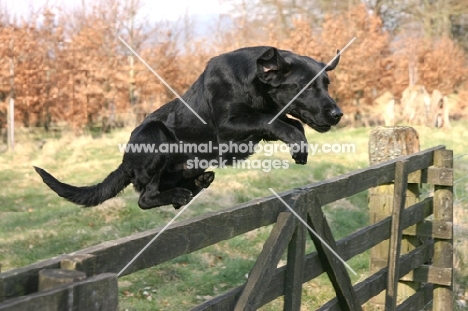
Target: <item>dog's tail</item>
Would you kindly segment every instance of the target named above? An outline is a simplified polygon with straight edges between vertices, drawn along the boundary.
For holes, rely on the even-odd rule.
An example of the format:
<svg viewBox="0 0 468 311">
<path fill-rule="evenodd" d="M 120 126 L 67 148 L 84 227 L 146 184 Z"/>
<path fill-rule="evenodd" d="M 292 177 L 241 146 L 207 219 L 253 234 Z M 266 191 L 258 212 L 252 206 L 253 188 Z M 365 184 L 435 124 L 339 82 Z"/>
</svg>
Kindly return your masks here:
<svg viewBox="0 0 468 311">
<path fill-rule="evenodd" d="M 74 203 L 88 207 L 95 206 L 115 196 L 127 186 L 131 181 L 130 177 L 125 172 L 120 165 L 116 170 L 112 172 L 100 183 L 95 185 L 89 186 L 78 187 L 63 183 L 44 170 L 38 167 L 34 167 L 36 171 L 42 178 L 45 184 L 46 184 L 61 197 L 62 197 Z"/>
</svg>

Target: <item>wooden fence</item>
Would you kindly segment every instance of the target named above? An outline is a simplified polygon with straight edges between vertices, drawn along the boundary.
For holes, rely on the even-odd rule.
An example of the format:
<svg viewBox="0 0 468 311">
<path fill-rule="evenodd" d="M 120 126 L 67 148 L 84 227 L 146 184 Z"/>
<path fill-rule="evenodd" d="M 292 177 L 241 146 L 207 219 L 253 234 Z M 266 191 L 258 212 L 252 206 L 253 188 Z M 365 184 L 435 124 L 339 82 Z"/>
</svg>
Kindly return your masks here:
<svg viewBox="0 0 468 311">
<path fill-rule="evenodd" d="M 284 192 L 280 195 L 346 261 L 389 239 L 388 265 L 353 287 L 346 269 L 315 236 L 310 235 L 318 251 L 305 254 L 305 242 L 308 231 L 276 196 L 259 199 L 224 210 L 210 213 L 171 225 L 154 242 L 123 274 L 129 274 L 142 269 L 148 268 L 261 227 L 275 224 L 245 284 L 203 303 L 191 310 L 196 311 L 254 310 L 284 294 L 284 310 L 300 310 L 302 285 L 323 273 L 327 272 L 337 296 L 318 310 L 358 310 L 373 297 L 385 290 L 385 310 L 421 310 L 432 302 L 435 310 L 452 310 L 452 188 L 453 176 L 452 165 L 453 153 L 441 146 L 401 157 L 341 176 Z M 157 228 L 53 258 L 0 274 L 0 310 L 116 310 L 118 306 L 117 274 L 162 228 Z M 322 206 L 394 180 L 394 207 L 391 215 L 336 242 L 320 206 Z M 42 269 L 75 269 L 86 273 L 86 279 L 62 285 L 38 293 L 38 275 Z M 405 209 L 405 193 L 408 183 L 429 184 L 434 185 L 433 194 Z M 422 284 L 413 295 L 403 300 L 396 295 L 399 279 L 418 281 Z M 403 231 L 407 235 L 419 235 L 423 243 L 406 254 L 399 255 Z M 278 268 L 277 265 L 283 252 L 287 252 L 287 265 Z"/>
</svg>

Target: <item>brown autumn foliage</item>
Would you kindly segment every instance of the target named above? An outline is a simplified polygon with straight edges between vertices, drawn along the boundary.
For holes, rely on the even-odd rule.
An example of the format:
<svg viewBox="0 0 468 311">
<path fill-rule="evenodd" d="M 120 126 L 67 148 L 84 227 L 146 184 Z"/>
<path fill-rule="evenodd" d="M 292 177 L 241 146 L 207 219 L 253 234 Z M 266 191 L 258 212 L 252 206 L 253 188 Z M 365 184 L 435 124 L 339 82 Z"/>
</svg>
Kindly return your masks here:
<svg viewBox="0 0 468 311">
<path fill-rule="evenodd" d="M 343 108 L 345 113 L 352 114 L 362 111 L 364 106 L 368 106 L 393 83 L 391 72 L 393 67 L 391 62 L 390 35 L 382 29 L 382 22 L 379 17 L 368 13 L 364 5 L 354 6 L 348 13 L 343 13 L 337 16 L 327 16 L 324 21 L 321 39 L 324 50 L 323 55 L 330 60 L 337 48 L 343 47 L 355 36 L 355 40 L 344 53 L 340 64 L 334 72 L 335 85 L 332 92 Z"/>
<path fill-rule="evenodd" d="M 8 101 L 14 88 L 16 126 L 40 126 L 47 129 L 52 126 L 65 125 L 78 129 L 93 125 L 104 119 L 115 119 L 128 112 L 147 113 L 176 97 L 121 43 L 118 36 L 130 43 L 146 62 L 181 95 L 201 73 L 210 57 L 241 47 L 256 45 L 271 45 L 313 57 L 325 63 L 332 59 L 338 49 L 343 48 L 353 37 L 357 38 L 343 54 L 336 70 L 330 73 L 333 82 L 330 91 L 350 119 L 372 110 L 376 98 L 388 90 L 398 98 L 410 82 L 424 85 L 429 92 L 437 88 L 445 95 L 459 91 L 461 99 L 467 94 L 461 85 L 467 75 L 466 56 L 462 49 L 449 38 L 436 38 L 429 42 L 402 34 L 395 38 L 385 31 L 381 19 L 368 11 L 364 5 L 355 6 L 343 13 L 325 16 L 319 26 L 306 17 L 293 19 L 288 28 L 281 31 L 270 21 L 251 20 L 243 16 L 235 18 L 228 30 L 217 29 L 206 39 L 195 38 L 188 28 L 174 29 L 172 25 L 162 23 L 130 30 L 124 25 L 134 17 L 126 14 L 121 0 L 102 0 L 84 14 L 66 13 L 56 16 L 46 9 L 41 16 L 31 16 L 27 22 L 0 25 L 0 128 L 5 126 Z M 412 69 L 414 81 L 410 81 L 408 68 Z"/>
<path fill-rule="evenodd" d="M 22 121 L 23 125 L 28 126 L 30 118 L 28 117 L 33 113 L 40 113 L 41 109 L 40 100 L 42 96 L 46 91 L 46 76 L 42 76 L 42 69 L 39 64 L 42 64 L 44 55 L 41 44 L 36 39 L 38 35 L 37 29 L 23 25 L 19 27 L 4 27 L 0 29 L 0 36 L 2 39 L 0 45 L 0 67 L 1 73 L 0 96 L 2 99 L 0 109 L 0 114 L 6 117 L 6 109 L 7 103 L 12 93 L 12 85 L 15 86 L 15 94 L 18 99 L 16 105 L 15 117 Z"/>
<path fill-rule="evenodd" d="M 395 94 L 400 94 L 409 84 L 408 66 L 414 66 L 416 74 L 414 84 L 423 84 L 430 94 L 434 89 L 437 89 L 446 95 L 452 93 L 463 83 L 468 72 L 466 65 L 466 56 L 461 47 L 457 45 L 449 38 L 445 37 L 434 39 L 428 42 L 421 38 L 408 37 L 402 42 L 395 43 L 395 48 L 399 51 L 393 55 L 394 59 L 393 62 L 396 66 L 394 74 L 396 83 L 394 90 Z"/>
</svg>

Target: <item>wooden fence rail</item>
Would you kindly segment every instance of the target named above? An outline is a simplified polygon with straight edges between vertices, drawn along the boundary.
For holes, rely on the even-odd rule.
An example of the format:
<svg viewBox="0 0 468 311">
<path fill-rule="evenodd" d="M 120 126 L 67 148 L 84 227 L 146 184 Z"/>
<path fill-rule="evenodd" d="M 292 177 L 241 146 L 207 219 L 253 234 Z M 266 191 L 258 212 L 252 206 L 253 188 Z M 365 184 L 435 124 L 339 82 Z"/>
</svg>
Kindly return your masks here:
<svg viewBox="0 0 468 311">
<path fill-rule="evenodd" d="M 451 190 L 453 177 L 452 164 L 452 153 L 440 145 L 411 155 L 401 157 L 341 176 L 281 193 L 281 197 L 345 260 L 362 253 L 384 241 L 390 239 L 389 264 L 358 284 L 352 285 L 347 270 L 316 237 L 309 235 L 318 250 L 305 255 L 306 229 L 276 196 L 259 199 L 224 210 L 210 213 L 171 225 L 123 274 L 129 274 L 142 269 L 148 268 L 261 227 L 275 224 L 245 284 L 229 291 L 192 309 L 192 311 L 213 310 L 254 310 L 284 294 L 285 310 L 300 310 L 302 285 L 326 271 L 336 292 L 336 297 L 324 305 L 318 310 L 361 310 L 361 306 L 386 289 L 387 305 L 391 310 L 414 310 L 414 306 L 425 306 L 433 299 L 434 310 L 449 310 L 452 297 L 452 211 Z M 93 287 L 98 291 L 102 282 L 107 282 L 104 300 L 87 304 L 86 310 L 116 310 L 118 293 L 116 274 L 162 229 L 157 228 L 46 260 L 21 268 L 0 273 L 0 311 L 31 310 L 25 307 L 34 302 L 34 310 L 50 310 L 45 303 L 47 297 L 55 297 L 64 292 L 78 294 Z M 380 185 L 395 182 L 395 207 L 393 214 L 338 241 L 334 239 L 321 207 L 326 204 L 339 200 Z M 38 293 L 38 274 L 42 269 L 75 269 L 86 273 L 88 279 Z M 434 194 L 407 208 L 403 208 L 405 199 L 404 193 L 408 182 L 434 184 Z M 398 281 L 402 279 L 423 282 L 423 286 L 412 296 L 401 299 L 397 295 Z M 403 234 L 427 237 L 424 242 L 408 253 L 399 256 L 399 245 Z M 64 300 L 57 297 L 55 305 L 67 303 L 71 310 L 82 310 L 79 299 Z M 281 255 L 287 251 L 287 265 L 277 268 Z M 103 303 L 108 305 L 109 309 L 94 307 Z"/>
</svg>

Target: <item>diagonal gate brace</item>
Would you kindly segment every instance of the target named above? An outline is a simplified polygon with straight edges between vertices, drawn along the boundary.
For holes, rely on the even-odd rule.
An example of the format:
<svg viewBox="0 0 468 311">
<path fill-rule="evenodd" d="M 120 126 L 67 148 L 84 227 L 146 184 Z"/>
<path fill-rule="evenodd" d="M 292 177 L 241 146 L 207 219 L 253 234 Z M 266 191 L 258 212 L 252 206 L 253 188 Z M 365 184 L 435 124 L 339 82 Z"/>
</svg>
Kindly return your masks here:
<svg viewBox="0 0 468 311">
<path fill-rule="evenodd" d="M 244 311 L 257 310 L 261 304 L 265 288 L 267 288 L 273 273 L 276 269 L 279 261 L 294 233 L 297 223 L 292 214 L 288 212 L 283 212 L 278 215 L 278 219 L 265 243 L 261 252 L 249 275 L 248 279 L 233 311 Z"/>
<path fill-rule="evenodd" d="M 362 308 L 355 292 L 348 273 L 344 264 L 336 258 L 336 256 L 314 235 L 310 233 L 310 236 L 314 243 L 317 250 L 322 266 L 327 273 L 336 293 L 341 309 L 351 311 L 362 310 Z M 305 194 L 308 198 L 307 202 L 308 206 L 307 221 L 314 231 L 332 248 L 336 251 L 336 243 L 326 218 L 323 213 L 319 202 L 313 192 Z"/>
</svg>

